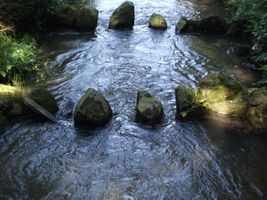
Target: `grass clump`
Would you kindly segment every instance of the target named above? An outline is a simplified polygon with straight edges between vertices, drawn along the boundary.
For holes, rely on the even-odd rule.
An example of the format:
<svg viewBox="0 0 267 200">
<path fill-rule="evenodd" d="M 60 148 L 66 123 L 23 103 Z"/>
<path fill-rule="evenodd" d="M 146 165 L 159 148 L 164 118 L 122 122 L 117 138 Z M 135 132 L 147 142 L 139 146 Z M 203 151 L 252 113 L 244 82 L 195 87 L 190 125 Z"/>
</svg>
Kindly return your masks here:
<svg viewBox="0 0 267 200">
<path fill-rule="evenodd" d="M 37 73 L 45 63 L 40 61 L 41 60 L 39 54 L 36 43 L 36 40 L 32 37 L 28 35 L 24 35 L 17 38 L 11 35 L 9 35 L 4 32 L 0 32 L 0 58 L 1 56 L 0 63 L 0 82 L 4 83 L 8 83 L 15 84 L 21 82 L 31 82 L 35 80 Z"/>
</svg>

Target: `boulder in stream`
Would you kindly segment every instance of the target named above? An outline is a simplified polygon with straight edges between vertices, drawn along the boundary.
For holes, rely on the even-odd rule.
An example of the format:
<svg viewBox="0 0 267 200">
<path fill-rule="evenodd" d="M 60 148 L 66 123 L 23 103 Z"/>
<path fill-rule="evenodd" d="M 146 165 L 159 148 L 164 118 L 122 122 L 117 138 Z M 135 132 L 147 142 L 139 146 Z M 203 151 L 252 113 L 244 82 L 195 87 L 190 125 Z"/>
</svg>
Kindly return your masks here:
<svg viewBox="0 0 267 200">
<path fill-rule="evenodd" d="M 94 8 L 81 8 L 83 9 L 79 9 L 77 14 L 76 25 L 77 28 L 83 30 L 95 30 L 96 26 L 97 26 L 98 18 L 98 10 L 97 10 Z"/>
<path fill-rule="evenodd" d="M 53 16 L 53 21 L 52 23 L 59 26 L 67 27 L 71 27 L 75 26 L 76 22 L 77 14 L 78 13 L 78 9 L 73 6 L 67 6 L 63 8 L 62 9 L 57 11 Z"/>
<path fill-rule="evenodd" d="M 113 113 L 109 103 L 103 95 L 99 92 L 91 88 L 89 88 L 81 98 L 78 103 L 75 109 L 74 116 L 74 122 L 75 126 L 85 126 L 94 128 L 97 127 L 102 126 L 106 124 L 111 120 Z"/>
<path fill-rule="evenodd" d="M 33 88 L 27 95 L 28 99 L 29 98 L 41 106 L 46 110 L 51 113 L 54 114 L 58 111 L 58 106 L 56 101 L 52 94 L 47 90 L 43 88 Z M 39 115 L 41 115 L 37 113 L 35 111 L 34 113 Z"/>
<path fill-rule="evenodd" d="M 155 13 L 151 15 L 149 22 L 149 27 L 155 29 L 163 30 L 167 29 L 167 23 L 165 19 L 162 15 L 156 14 Z"/>
<path fill-rule="evenodd" d="M 210 74 L 206 76 L 199 81 L 199 86 L 196 90 L 189 87 L 184 87 L 184 86 L 176 88 L 175 94 L 176 98 L 177 116 L 181 119 L 187 117 L 187 115 L 195 117 L 199 119 L 207 119 L 214 124 L 227 128 L 230 132 L 234 132 L 259 133 L 266 133 L 267 123 L 267 92 L 266 88 L 252 88 L 248 89 L 232 77 L 219 73 L 214 74 Z"/>
<path fill-rule="evenodd" d="M 176 32 L 177 34 L 189 32 L 193 32 L 211 34 L 227 34 L 228 24 L 225 19 L 222 18 L 218 16 L 210 16 L 205 18 L 194 20 L 189 20 L 184 17 L 181 17 L 176 25 Z"/>
<path fill-rule="evenodd" d="M 128 28 L 133 28 L 135 16 L 134 9 L 134 5 L 133 3 L 129 1 L 126 1 L 123 3 L 115 10 L 110 18 L 109 24 L 109 28 L 113 29 Z"/>
<path fill-rule="evenodd" d="M 52 23 L 58 26 L 67 27 L 71 27 L 76 28 L 80 30 L 86 30 L 84 31 L 91 30 L 95 30 L 98 20 L 98 12 L 95 8 L 91 8 L 87 7 L 77 8 L 73 6 L 67 6 L 59 10 L 54 14 L 53 21 Z"/>
<path fill-rule="evenodd" d="M 136 118 L 136 122 L 140 122 L 150 124 L 156 124 L 161 122 L 164 116 L 164 113 L 162 105 L 158 99 L 156 97 L 145 91 L 139 91 L 137 95 L 136 115 L 135 120 Z"/>
</svg>

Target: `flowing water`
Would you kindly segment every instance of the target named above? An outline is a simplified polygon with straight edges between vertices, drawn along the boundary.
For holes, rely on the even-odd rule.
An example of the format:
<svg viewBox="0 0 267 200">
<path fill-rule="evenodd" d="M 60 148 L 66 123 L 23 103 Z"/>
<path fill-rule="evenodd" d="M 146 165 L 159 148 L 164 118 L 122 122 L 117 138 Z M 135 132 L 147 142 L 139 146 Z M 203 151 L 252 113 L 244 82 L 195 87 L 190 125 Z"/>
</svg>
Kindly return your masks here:
<svg viewBox="0 0 267 200">
<path fill-rule="evenodd" d="M 179 122 L 175 120 L 175 107 L 174 88 L 181 84 L 195 85 L 198 79 L 209 73 L 220 71 L 230 72 L 250 82 L 253 78 L 244 68 L 246 61 L 229 54 L 229 48 L 239 42 L 217 36 L 206 36 L 174 35 L 175 25 L 180 16 L 192 17 L 199 15 L 224 14 L 219 6 L 206 4 L 210 1 L 154 0 L 134 0 L 136 13 L 135 26 L 133 30 L 116 31 L 107 29 L 109 17 L 122 0 L 97 0 L 93 3 L 99 11 L 99 24 L 95 33 L 81 33 L 73 31 L 57 31 L 49 34 L 42 45 L 47 55 L 53 62 L 48 81 L 48 88 L 55 96 L 59 104 L 60 110 L 57 114 L 58 124 L 38 122 L 31 120 L 23 120 L 7 130 L 0 138 L 0 199 L 130 199 L 252 199 L 266 199 L 267 191 L 267 136 L 251 136 L 240 133 L 231 134 L 211 126 L 205 126 L 197 121 Z M 110 123 L 103 128 L 95 130 L 76 130 L 73 125 L 72 112 L 77 101 L 90 86 L 98 90 L 107 97 L 115 113 Z M 152 127 L 134 123 L 136 92 L 141 89 L 145 89 L 153 93 L 162 101 L 165 112 L 165 121 L 160 125 Z M 159 13 L 166 17 L 169 27 L 166 32 L 149 30 L 148 25 L 149 16 L 154 12 Z"/>
</svg>

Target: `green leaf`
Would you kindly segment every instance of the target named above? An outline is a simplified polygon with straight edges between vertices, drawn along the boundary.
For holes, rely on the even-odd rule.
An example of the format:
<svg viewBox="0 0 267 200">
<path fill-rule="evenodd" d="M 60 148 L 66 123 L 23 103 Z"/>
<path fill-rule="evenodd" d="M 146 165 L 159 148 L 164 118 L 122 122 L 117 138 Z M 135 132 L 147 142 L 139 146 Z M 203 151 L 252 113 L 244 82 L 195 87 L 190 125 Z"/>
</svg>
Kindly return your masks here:
<svg viewBox="0 0 267 200">
<path fill-rule="evenodd" d="M 188 112 L 186 111 L 182 111 L 184 112 L 180 112 L 180 114 L 184 119 L 188 114 Z"/>
<path fill-rule="evenodd" d="M 6 76 L 6 75 L 5 71 L 0 71 L 0 75 L 5 78 Z"/>
</svg>

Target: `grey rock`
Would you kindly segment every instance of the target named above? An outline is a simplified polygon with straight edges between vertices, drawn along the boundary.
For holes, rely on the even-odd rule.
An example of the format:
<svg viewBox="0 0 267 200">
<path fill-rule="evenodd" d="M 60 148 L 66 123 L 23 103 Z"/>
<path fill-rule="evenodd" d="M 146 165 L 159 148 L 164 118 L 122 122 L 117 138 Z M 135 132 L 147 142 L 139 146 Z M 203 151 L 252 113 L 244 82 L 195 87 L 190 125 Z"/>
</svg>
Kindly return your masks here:
<svg viewBox="0 0 267 200">
<path fill-rule="evenodd" d="M 108 101 L 106 99 L 101 93 L 91 88 L 89 88 L 81 98 L 78 103 L 75 109 L 74 116 L 74 120 L 75 126 L 80 126 L 95 127 L 102 126 L 106 124 L 111 120 L 113 113 Z"/>
<path fill-rule="evenodd" d="M 134 5 L 133 3 L 129 1 L 126 1 L 123 3 L 115 10 L 110 18 L 109 24 L 109 28 L 112 29 L 129 28 L 133 28 L 135 15 L 134 12 Z"/>
<path fill-rule="evenodd" d="M 156 124 L 161 122 L 163 118 L 164 114 L 164 113 L 162 105 L 158 99 L 149 93 L 145 91 L 139 91 L 137 95 L 136 117 L 136 122 L 140 122 L 150 124 Z"/>
</svg>

